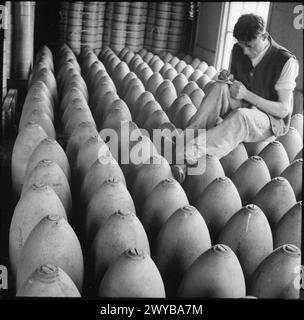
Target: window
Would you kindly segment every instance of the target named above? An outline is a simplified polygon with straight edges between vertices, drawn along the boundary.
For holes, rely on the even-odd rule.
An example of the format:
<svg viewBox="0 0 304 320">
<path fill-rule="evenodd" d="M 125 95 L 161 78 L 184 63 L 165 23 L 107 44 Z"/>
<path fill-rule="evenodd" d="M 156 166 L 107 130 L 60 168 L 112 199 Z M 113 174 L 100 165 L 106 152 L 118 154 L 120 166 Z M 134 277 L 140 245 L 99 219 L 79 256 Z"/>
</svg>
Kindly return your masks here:
<svg viewBox="0 0 304 320">
<path fill-rule="evenodd" d="M 243 14 L 249 13 L 253 13 L 262 16 L 265 22 L 265 26 L 267 24 L 270 2 L 224 2 L 223 5 L 221 21 L 220 30 L 217 48 L 216 60 L 215 66 L 217 70 L 228 69 L 229 65 L 231 51 L 233 46 L 235 42 L 233 36 L 233 28 L 239 17 Z"/>
</svg>

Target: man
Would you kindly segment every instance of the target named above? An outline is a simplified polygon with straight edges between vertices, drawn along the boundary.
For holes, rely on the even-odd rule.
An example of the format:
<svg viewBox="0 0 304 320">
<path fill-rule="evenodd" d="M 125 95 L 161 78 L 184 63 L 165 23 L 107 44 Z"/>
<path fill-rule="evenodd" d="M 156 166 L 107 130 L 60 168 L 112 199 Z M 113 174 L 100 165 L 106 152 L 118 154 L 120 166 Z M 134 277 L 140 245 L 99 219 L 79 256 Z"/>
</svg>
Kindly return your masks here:
<svg viewBox="0 0 304 320">
<path fill-rule="evenodd" d="M 238 41 L 233 48 L 231 56 L 231 73 L 235 79 L 232 83 L 227 77 L 226 81 L 220 80 L 210 82 L 205 89 L 205 96 L 197 112 L 189 121 L 187 129 L 206 129 L 206 144 L 199 143 L 197 138 L 187 143 L 185 150 L 176 150 L 177 163 L 185 163 L 185 164 L 172 166 L 173 173 L 177 180 L 183 183 L 187 170 L 187 166 L 206 154 L 214 155 L 220 159 L 229 153 L 242 142 L 257 142 L 283 135 L 288 132 L 293 108 L 293 91 L 296 85 L 295 79 L 298 75 L 299 69 L 295 56 L 289 51 L 275 42 L 265 30 L 265 23 L 261 17 L 253 14 L 245 14 L 239 18 L 234 28 L 233 35 Z M 218 79 L 225 78 L 225 73 L 221 73 Z M 197 149 L 193 153 L 193 144 Z"/>
</svg>

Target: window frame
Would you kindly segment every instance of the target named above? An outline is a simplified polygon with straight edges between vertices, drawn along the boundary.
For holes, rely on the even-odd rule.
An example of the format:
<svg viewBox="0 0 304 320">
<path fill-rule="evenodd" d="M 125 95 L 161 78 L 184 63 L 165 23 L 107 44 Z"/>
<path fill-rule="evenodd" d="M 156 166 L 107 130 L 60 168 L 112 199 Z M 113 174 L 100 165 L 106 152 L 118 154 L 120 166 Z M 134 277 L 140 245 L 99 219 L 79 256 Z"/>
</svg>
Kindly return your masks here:
<svg viewBox="0 0 304 320">
<path fill-rule="evenodd" d="M 229 20 L 231 16 L 231 8 L 232 2 L 222 2 L 221 15 L 220 19 L 220 23 L 217 42 L 215 57 L 215 67 L 219 72 L 223 67 L 224 59 L 225 55 L 226 47 L 228 43 L 227 38 L 229 34 L 233 33 L 233 31 L 229 30 L 228 29 Z M 272 2 L 264 1 L 269 3 L 267 18 L 266 23 L 266 30 L 268 30 L 270 24 L 270 20 L 272 12 L 272 8 L 273 4 Z M 257 6 L 259 2 L 257 1 Z"/>
</svg>

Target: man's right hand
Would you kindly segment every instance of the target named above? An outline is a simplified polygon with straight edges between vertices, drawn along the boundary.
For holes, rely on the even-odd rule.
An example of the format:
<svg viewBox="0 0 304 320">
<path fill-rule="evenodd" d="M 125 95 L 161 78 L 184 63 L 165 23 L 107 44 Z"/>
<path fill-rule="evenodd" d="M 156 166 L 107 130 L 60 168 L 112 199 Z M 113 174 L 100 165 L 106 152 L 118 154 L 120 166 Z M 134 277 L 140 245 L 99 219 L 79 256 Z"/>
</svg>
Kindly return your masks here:
<svg viewBox="0 0 304 320">
<path fill-rule="evenodd" d="M 218 80 L 227 81 L 234 81 L 234 77 L 233 74 L 231 74 L 229 70 L 224 69 L 222 70 L 221 71 L 218 76 Z"/>
<path fill-rule="evenodd" d="M 236 80 L 236 81 L 233 82 L 230 87 L 230 93 L 232 97 L 233 98 L 237 100 L 242 100 L 246 98 L 247 90 L 247 89 L 243 84 L 242 82 Z"/>
</svg>

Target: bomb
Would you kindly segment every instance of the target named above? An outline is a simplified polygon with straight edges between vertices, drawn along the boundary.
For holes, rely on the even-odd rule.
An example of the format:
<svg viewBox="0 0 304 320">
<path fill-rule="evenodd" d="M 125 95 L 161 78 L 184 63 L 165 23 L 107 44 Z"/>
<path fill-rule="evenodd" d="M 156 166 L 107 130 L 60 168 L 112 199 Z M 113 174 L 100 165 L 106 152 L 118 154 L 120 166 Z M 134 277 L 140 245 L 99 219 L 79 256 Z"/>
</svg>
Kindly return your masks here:
<svg viewBox="0 0 304 320">
<path fill-rule="evenodd" d="M 225 174 L 220 162 L 215 156 L 210 155 L 206 155 L 205 171 L 201 174 L 187 175 L 185 182 L 184 181 L 183 186 L 191 204 L 196 205 L 198 199 L 202 193 L 207 187 L 211 183 L 217 178 L 225 176 Z"/>
<path fill-rule="evenodd" d="M 53 264 L 63 269 L 71 278 L 81 293 L 82 288 L 84 268 L 82 252 L 80 244 L 76 235 L 69 223 L 62 217 L 58 215 L 48 215 L 41 220 L 34 228 L 28 237 L 25 243 L 20 256 L 17 270 L 16 283 L 16 287 L 17 291 L 34 271 L 40 266 L 47 263 Z"/>
<path fill-rule="evenodd" d="M 161 110 L 162 110 L 161 106 L 160 105 L 157 101 L 153 100 L 150 101 L 149 101 L 144 105 L 142 106 L 141 111 L 136 119 L 136 123 L 137 123 L 139 127 L 142 127 L 146 121 L 147 121 L 154 112 L 154 111 Z"/>
<path fill-rule="evenodd" d="M 47 138 L 47 135 L 43 128 L 40 125 L 32 123 L 28 123 L 21 132 L 20 131 L 15 141 L 12 153 L 11 173 L 12 177 L 12 184 L 13 190 L 16 196 L 19 197 L 21 193 L 23 183 L 26 172 L 27 167 L 31 154 L 43 139 Z"/>
<path fill-rule="evenodd" d="M 191 75 L 188 79 L 189 81 L 193 81 L 197 82 L 198 80 L 203 74 L 199 69 L 196 69 Z"/>
<path fill-rule="evenodd" d="M 80 192 L 82 201 L 84 205 L 87 205 L 94 194 L 104 182 L 111 178 L 119 180 L 126 186 L 125 178 L 121 169 L 117 162 L 109 152 L 105 155 L 101 155 L 94 163 L 90 168 L 84 178 L 83 181 Z"/>
<path fill-rule="evenodd" d="M 299 201 L 283 215 L 276 225 L 273 232 L 274 248 L 275 249 L 285 244 L 291 244 L 301 248 L 301 236 L 302 214 L 302 201 Z"/>
<path fill-rule="evenodd" d="M 55 191 L 62 203 L 69 218 L 70 219 L 72 215 L 72 199 L 70 187 L 66 177 L 64 173 L 57 163 L 51 160 L 43 159 L 37 165 L 25 178 L 22 190 L 21 197 L 22 197 L 24 193 L 34 185 L 49 185 Z"/>
<path fill-rule="evenodd" d="M 88 121 L 93 122 L 94 120 L 90 109 L 87 103 L 78 98 L 78 99 L 73 100 L 75 104 L 69 104 L 67 108 L 65 110 L 63 114 L 61 122 L 62 122 L 63 132 L 65 135 L 69 137 L 72 133 L 75 128 L 82 122 Z"/>
<path fill-rule="evenodd" d="M 70 100 L 66 102 L 66 106 L 63 106 L 63 110 L 61 118 L 61 123 L 63 131 L 65 134 L 70 135 L 75 127 L 80 123 L 79 120 L 81 120 L 83 115 L 89 120 L 92 115 L 92 113 L 91 113 L 87 102 L 83 95 L 80 91 L 75 91 L 77 92 L 76 96 L 72 96 Z"/>
<path fill-rule="evenodd" d="M 167 72 L 166 70 L 163 76 L 164 79 L 169 79 L 167 80 L 173 81 L 174 78 L 178 75 L 177 71 L 173 68 L 170 68 L 172 69 L 168 69 Z"/>
<path fill-rule="evenodd" d="M 51 214 L 56 214 L 66 219 L 67 219 L 67 215 L 62 203 L 57 195 L 51 187 L 47 185 L 41 184 L 39 185 L 33 185 L 27 189 L 19 200 L 14 210 L 10 226 L 9 235 L 9 252 L 11 269 L 14 276 L 16 275 L 20 254 L 26 240 L 35 226 L 39 223 L 42 218 Z"/>
<path fill-rule="evenodd" d="M 159 183 L 152 191 L 146 199 L 141 214 L 140 212 L 141 221 L 147 233 L 150 244 L 152 251 L 156 237 L 161 228 L 171 215 L 179 208 L 189 204 L 187 197 L 183 189 L 179 183 L 175 180 L 171 178 L 167 178 Z"/>
<path fill-rule="evenodd" d="M 298 153 L 294 159 L 294 160 L 303 159 L 303 147 Z"/>
<path fill-rule="evenodd" d="M 201 88 L 197 88 L 189 96 L 193 104 L 196 108 L 197 109 L 199 108 L 205 96 L 205 94 Z"/>
<path fill-rule="evenodd" d="M 60 268 L 51 264 L 44 264 L 37 268 L 24 283 L 17 292 L 16 295 L 18 297 L 60 297 L 64 298 L 69 297 L 81 297 L 81 296 L 77 288 L 71 278 Z"/>
<path fill-rule="evenodd" d="M 259 155 L 265 162 L 269 170 L 269 171 L 271 178 L 274 178 L 280 176 L 280 175 L 289 164 L 289 159 L 284 147 L 283 146 L 279 141 L 275 140 L 267 145 L 260 153 Z"/>
<path fill-rule="evenodd" d="M 139 248 L 130 248 L 122 254 L 120 256 L 109 268 L 105 274 L 100 284 L 98 294 L 99 297 L 126 298 L 165 298 L 165 288 L 160 274 L 155 264 L 148 254 Z"/>
<path fill-rule="evenodd" d="M 280 142 L 281 142 L 285 149 L 288 155 L 289 159 L 291 163 L 295 157 L 299 151 L 300 151 L 303 146 L 302 138 L 301 137 L 298 131 L 294 127 L 290 127 L 288 132 L 284 135 L 276 139 Z"/>
<path fill-rule="evenodd" d="M 246 295 L 245 281 L 241 266 L 235 254 L 228 246 L 221 244 L 217 244 L 201 254 L 191 265 L 186 272 L 179 287 L 177 296 L 185 298 L 240 298 Z"/>
<path fill-rule="evenodd" d="M 185 61 L 181 60 L 176 64 L 175 68 L 178 73 L 181 73 L 183 69 L 187 66 L 187 63 Z"/>
<path fill-rule="evenodd" d="M 166 112 L 168 111 L 173 103 L 177 97 L 176 91 L 170 80 L 163 80 L 166 81 L 170 81 L 171 86 L 168 86 L 164 88 L 160 91 L 159 90 L 160 86 L 157 90 L 155 96 L 156 99 L 160 104 L 163 110 Z"/>
<path fill-rule="evenodd" d="M 203 74 L 197 81 L 198 86 L 203 90 L 204 90 L 204 89 L 209 82 L 211 81 L 210 77 L 206 74 Z M 202 69 L 201 71 L 203 72 Z"/>
<path fill-rule="evenodd" d="M 154 129 L 158 129 L 163 123 L 169 122 L 169 119 L 165 112 L 162 110 L 157 110 L 153 112 L 149 118 L 147 118 L 143 125 L 143 128 L 147 130 L 149 132 L 150 136 L 153 136 L 153 131 Z"/>
<path fill-rule="evenodd" d="M 132 118 L 130 112 L 127 108 L 128 107 L 119 106 L 115 106 L 113 105 L 115 100 L 111 106 L 111 109 L 107 114 L 104 120 L 100 126 L 101 129 L 109 129 L 118 130 L 116 129 L 120 127 L 122 121 L 132 121 Z"/>
<path fill-rule="evenodd" d="M 243 143 L 240 143 L 237 147 L 224 157 L 221 158 L 220 161 L 224 170 L 226 176 L 230 178 L 231 178 L 235 171 L 248 159 L 248 155 Z"/>
<path fill-rule="evenodd" d="M 253 273 L 258 266 L 273 250 L 273 241 L 271 229 L 267 219 L 265 215 L 260 208 L 251 204 L 244 207 L 233 215 L 225 225 L 222 230 L 219 236 L 219 243 L 222 243 L 230 247 L 234 252 L 238 258 L 244 274 L 246 285 L 249 285 L 249 281 Z"/>
<path fill-rule="evenodd" d="M 191 206 L 184 206 L 175 211 L 163 226 L 160 231 L 157 237 L 155 247 L 155 251 L 153 254 L 153 258 L 162 276 L 165 285 L 167 297 L 175 297 L 179 284 L 184 274 L 190 265 L 204 252 L 211 247 L 211 242 L 209 232 L 206 223 L 197 209 Z"/>
<path fill-rule="evenodd" d="M 250 204 L 256 195 L 264 185 L 268 183 L 271 179 L 269 171 L 264 161 L 261 157 L 257 156 L 252 156 L 242 164 L 232 176 L 231 179 L 235 185 L 239 193 L 242 200 L 242 205 Z"/>
<path fill-rule="evenodd" d="M 261 298 L 284 299 L 299 299 L 300 278 L 296 273 L 297 268 L 301 265 L 301 253 L 300 249 L 293 245 L 289 244 L 284 244 L 284 245 L 276 249 L 262 261 L 252 276 L 251 281 L 251 285 L 248 289 L 249 294 Z"/>
<path fill-rule="evenodd" d="M 182 92 L 185 87 L 188 83 L 188 81 L 185 75 L 181 73 L 177 73 L 179 74 L 174 78 L 172 82 L 175 87 L 177 94 L 178 97 Z"/>
<path fill-rule="evenodd" d="M 111 107 L 112 105 L 119 97 L 115 91 L 109 89 L 106 93 L 102 95 L 100 94 L 99 96 L 94 103 L 93 106 L 95 105 L 95 108 L 93 112 L 93 115 L 97 125 L 98 130 L 100 130 L 105 119 L 108 113 L 112 108 Z"/>
<path fill-rule="evenodd" d="M 124 99 L 130 110 L 132 113 L 133 107 L 134 107 L 137 100 L 142 93 L 145 92 L 145 88 L 141 81 L 137 78 L 132 80 L 130 86 L 129 84 L 128 89 L 126 92 L 125 97 Z M 133 81 L 134 83 L 134 84 L 132 83 Z"/>
<path fill-rule="evenodd" d="M 81 147 L 77 155 L 76 159 L 74 172 L 77 177 L 78 184 L 81 185 L 84 178 L 91 167 L 96 161 L 100 157 L 105 156 L 110 153 L 109 149 L 106 143 L 102 140 L 99 135 L 95 136 L 89 138 Z"/>
<path fill-rule="evenodd" d="M 55 129 L 53 123 L 48 114 L 44 111 L 40 109 L 33 109 L 27 116 L 25 120 L 27 124 L 27 122 L 35 123 L 41 126 L 45 131 L 49 137 L 56 138 L 56 134 Z M 25 123 L 23 126 L 19 126 L 19 131 L 23 129 L 25 125 Z"/>
<path fill-rule="evenodd" d="M 303 163 L 303 158 L 295 160 L 281 173 L 281 176 L 287 179 L 292 187 L 294 191 L 297 201 L 301 200 L 302 198 L 302 183 Z"/>
<path fill-rule="evenodd" d="M 107 220 L 99 229 L 92 243 L 91 251 L 91 255 L 94 266 L 95 284 L 98 286 L 107 268 L 127 249 L 135 247 L 142 248 L 146 253 L 150 255 L 150 247 L 146 233 L 141 223 L 134 213 L 129 211 L 121 210 L 112 214 Z"/>
<path fill-rule="evenodd" d="M 91 199 L 88 204 L 85 217 L 85 233 L 87 237 L 88 241 L 86 242 L 90 243 L 95 236 L 98 230 L 113 213 L 119 210 L 128 210 L 132 212 L 136 213 L 135 207 L 132 199 L 124 183 L 119 180 L 115 178 L 110 178 L 102 184 L 99 188 L 93 195 Z"/>
<path fill-rule="evenodd" d="M 156 72 L 150 77 L 146 84 L 146 90 L 151 92 L 154 96 L 156 92 L 156 91 L 159 86 L 163 81 L 164 80 L 160 73 Z"/>
<path fill-rule="evenodd" d="M 187 94 L 189 97 L 191 93 L 198 88 L 199 88 L 197 84 L 195 84 L 197 83 L 193 81 L 189 81 L 187 85 L 184 87 L 182 92 L 183 94 Z"/>
<path fill-rule="evenodd" d="M 147 104 L 149 101 L 153 101 L 155 100 L 153 94 L 147 90 L 140 95 L 136 101 L 134 108 L 132 110 L 132 116 L 135 122 L 136 121 L 137 123 L 137 120 L 142 111 L 143 106 Z"/>
<path fill-rule="evenodd" d="M 202 215 L 208 227 L 210 233 L 211 239 L 213 244 L 217 243 L 218 236 L 222 229 L 230 218 L 237 212 L 242 208 L 242 204 L 241 199 L 237 190 L 233 183 L 229 178 L 225 177 L 219 177 L 214 180 L 202 193 L 198 198 L 197 202 L 195 206 Z"/>
<path fill-rule="evenodd" d="M 29 159 L 26 174 L 27 175 L 34 169 L 41 160 L 46 159 L 56 162 L 64 172 L 69 182 L 71 178 L 71 172 L 69 163 L 66 155 L 64 151 L 58 142 L 52 138 L 49 137 L 42 140 L 34 150 L 31 155 Z"/>
<path fill-rule="evenodd" d="M 72 170 L 73 170 L 78 152 L 83 144 L 84 143 L 91 137 L 93 136 L 97 136 L 98 134 L 97 129 L 96 131 L 95 123 L 89 122 L 81 122 L 73 131 L 71 135 L 68 140 L 66 148 L 66 153 L 70 163 Z"/>
<path fill-rule="evenodd" d="M 291 121 L 290 126 L 295 128 L 298 132 L 303 140 L 303 114 L 297 113 L 298 114 L 294 114 L 291 118 Z"/>
<path fill-rule="evenodd" d="M 210 65 L 212 66 L 208 66 L 206 70 L 205 69 L 204 74 L 209 76 L 210 80 L 211 79 L 217 74 L 217 70 L 213 67 L 215 66 Z"/>
<path fill-rule="evenodd" d="M 187 104 L 181 108 L 175 116 L 172 122 L 173 122 L 176 127 L 182 129 L 182 130 L 186 129 L 188 123 L 192 117 L 193 117 L 197 110 L 195 106 L 191 103 L 192 104 Z"/>
<path fill-rule="evenodd" d="M 287 179 L 281 177 L 277 177 L 273 179 L 262 188 L 254 198 L 251 202 L 259 207 L 260 207 L 265 214 L 268 220 L 272 230 L 280 219 L 292 206 L 296 204 L 296 199 L 292 188 Z"/>
<path fill-rule="evenodd" d="M 173 121 L 174 118 L 177 114 L 184 106 L 188 104 L 192 104 L 192 102 L 188 95 L 182 93 L 177 97 L 169 109 L 167 113 L 171 121 Z"/>
<path fill-rule="evenodd" d="M 148 66 L 147 66 L 141 70 L 138 74 L 138 77 L 142 82 L 147 89 L 147 84 L 149 80 L 153 75 L 154 74 L 150 67 Z"/>
<path fill-rule="evenodd" d="M 190 65 L 188 65 L 190 64 L 186 65 L 182 71 L 183 74 L 185 74 L 186 78 L 189 79 L 193 73 L 194 72 L 194 68 Z"/>
<path fill-rule="evenodd" d="M 132 186 L 131 194 L 136 206 L 138 212 L 140 213 L 145 200 L 149 195 L 152 191 L 155 186 L 160 182 L 168 178 L 173 178 L 170 166 L 166 159 L 159 155 L 156 155 L 149 158 L 140 168 L 136 174 Z"/>
<path fill-rule="evenodd" d="M 127 180 L 128 187 L 132 190 L 135 175 L 144 163 L 153 156 L 158 155 L 158 152 L 154 144 L 147 135 L 143 135 L 139 135 L 139 137 L 135 131 L 135 136 L 133 135 L 133 131 L 131 141 L 132 139 L 132 144 L 131 144 L 129 157 L 126 165 L 122 168 Z M 143 132 L 145 134 L 148 132 Z"/>
</svg>

